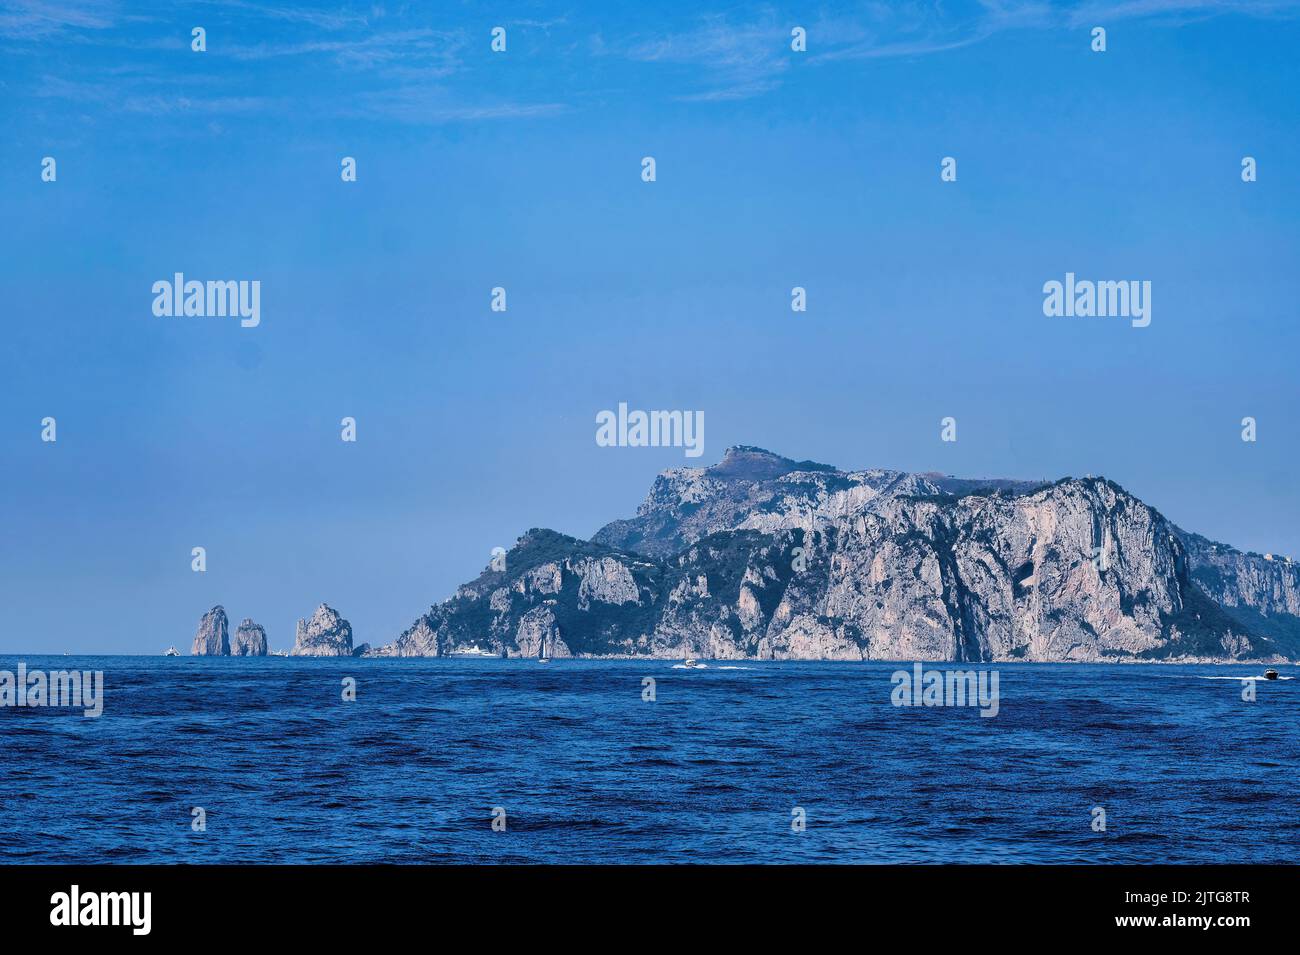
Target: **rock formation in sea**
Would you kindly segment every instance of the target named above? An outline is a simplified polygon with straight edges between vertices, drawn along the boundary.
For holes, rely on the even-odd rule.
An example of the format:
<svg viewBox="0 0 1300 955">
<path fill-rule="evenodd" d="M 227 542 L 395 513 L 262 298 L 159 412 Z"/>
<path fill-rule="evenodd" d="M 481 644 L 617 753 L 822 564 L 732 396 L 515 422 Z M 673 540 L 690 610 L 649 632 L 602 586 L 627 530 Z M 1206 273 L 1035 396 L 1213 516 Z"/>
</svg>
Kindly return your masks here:
<svg viewBox="0 0 1300 955">
<path fill-rule="evenodd" d="M 295 644 L 291 652 L 292 656 L 353 656 L 352 630 L 349 622 L 341 618 L 336 611 L 322 602 L 309 621 L 299 620 L 296 629 Z"/>
<path fill-rule="evenodd" d="M 223 606 L 217 605 L 202 616 L 192 646 L 192 655 L 229 655 L 230 649 L 227 618 Z"/>
<path fill-rule="evenodd" d="M 1184 531 L 1118 485 L 1099 476 L 1055 481 L 979 480 L 878 469 L 848 472 L 812 462 L 796 462 L 757 448 L 735 447 L 711 468 L 674 468 L 659 475 L 635 518 L 611 522 L 588 542 L 541 528 L 528 531 L 506 555 L 505 571 L 489 568 L 421 616 L 391 644 L 365 652 L 373 656 L 438 656 L 479 644 L 511 657 L 546 655 L 979 661 L 1279 660 L 1300 658 L 1300 567 L 1283 557 L 1245 553 Z"/>
<path fill-rule="evenodd" d="M 255 623 L 249 618 L 245 618 L 236 630 L 235 635 L 230 645 L 230 652 L 232 656 L 266 656 L 268 652 L 267 636 L 263 627 Z"/>
</svg>

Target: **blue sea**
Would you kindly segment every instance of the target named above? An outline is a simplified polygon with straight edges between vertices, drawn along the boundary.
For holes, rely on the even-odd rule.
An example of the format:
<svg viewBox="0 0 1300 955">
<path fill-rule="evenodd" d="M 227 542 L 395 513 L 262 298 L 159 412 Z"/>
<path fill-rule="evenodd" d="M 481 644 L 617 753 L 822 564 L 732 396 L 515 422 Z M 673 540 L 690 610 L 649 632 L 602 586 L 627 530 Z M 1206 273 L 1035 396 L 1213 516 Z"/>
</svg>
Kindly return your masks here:
<svg viewBox="0 0 1300 955">
<path fill-rule="evenodd" d="M 0 859 L 22 863 L 1237 863 L 1300 862 L 1300 667 L 1277 667 L 1287 680 L 1256 683 L 1257 700 L 1244 702 L 1238 677 L 1262 674 L 1262 666 L 997 664 L 1000 697 L 998 715 L 986 719 L 973 707 L 892 706 L 894 663 L 709 662 L 704 669 L 680 669 L 671 661 L 379 660 L 58 657 L 0 657 L 0 669 L 103 670 L 104 714 L 95 720 L 66 709 L 1 708 Z M 1105 809 L 1106 831 L 1093 831 L 1094 807 Z M 343 680 L 356 679 L 356 701 L 343 700 Z M 206 831 L 192 829 L 195 807 L 203 808 Z M 505 832 L 491 828 L 496 807 L 504 810 Z M 792 831 L 796 808 L 804 811 L 806 829 Z M 643 700 L 646 676 L 654 679 L 654 701 Z"/>
</svg>

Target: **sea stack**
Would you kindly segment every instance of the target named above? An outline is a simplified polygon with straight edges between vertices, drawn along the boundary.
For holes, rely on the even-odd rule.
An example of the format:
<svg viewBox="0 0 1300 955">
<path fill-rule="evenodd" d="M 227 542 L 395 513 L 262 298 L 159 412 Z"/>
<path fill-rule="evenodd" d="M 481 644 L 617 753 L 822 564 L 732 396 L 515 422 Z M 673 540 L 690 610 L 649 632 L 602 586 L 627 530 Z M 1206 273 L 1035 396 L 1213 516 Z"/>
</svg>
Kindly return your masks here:
<svg viewBox="0 0 1300 955">
<path fill-rule="evenodd" d="M 230 655 L 230 648 L 227 617 L 223 607 L 218 605 L 203 615 L 193 642 L 192 655 Z"/>
<path fill-rule="evenodd" d="M 255 623 L 249 618 L 245 618 L 237 629 L 230 648 L 231 656 L 266 656 L 268 652 L 266 632 L 262 626 Z"/>
<path fill-rule="evenodd" d="M 345 657 L 353 655 L 352 632 L 349 622 L 341 618 L 335 610 L 322 603 L 309 621 L 298 620 L 296 631 L 295 644 L 291 652 L 291 656 L 338 656 Z"/>
</svg>

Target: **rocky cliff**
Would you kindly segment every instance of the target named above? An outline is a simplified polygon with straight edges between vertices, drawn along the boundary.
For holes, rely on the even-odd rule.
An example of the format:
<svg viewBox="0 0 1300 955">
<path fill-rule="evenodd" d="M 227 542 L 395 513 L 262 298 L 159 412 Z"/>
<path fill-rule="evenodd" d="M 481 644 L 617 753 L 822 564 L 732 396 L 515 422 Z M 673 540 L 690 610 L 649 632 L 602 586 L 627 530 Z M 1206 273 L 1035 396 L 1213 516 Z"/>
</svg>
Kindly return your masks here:
<svg viewBox="0 0 1300 955">
<path fill-rule="evenodd" d="M 230 649 L 227 618 L 223 607 L 219 605 L 202 615 L 192 646 L 192 655 L 229 655 Z"/>
<path fill-rule="evenodd" d="M 740 446 L 711 468 L 675 468 L 659 476 L 635 518 L 611 523 L 586 542 L 546 530 L 529 530 L 506 555 L 505 570 L 488 570 L 416 620 L 396 641 L 367 655 L 441 655 L 478 647 L 513 656 L 622 655 L 782 658 L 1075 661 L 1162 659 L 1294 659 L 1300 656 L 1300 569 L 1284 559 L 1243 553 L 1183 531 L 1117 485 L 1102 478 L 1043 481 L 971 480 L 877 469 L 850 472 Z"/>
<path fill-rule="evenodd" d="M 353 639 L 351 626 L 347 620 L 342 619 L 336 611 L 322 603 L 308 621 L 299 620 L 296 627 L 295 644 L 291 651 L 292 656 L 353 656 Z"/>
<path fill-rule="evenodd" d="M 263 627 L 254 623 L 250 618 L 246 618 L 239 626 L 231 643 L 230 652 L 232 656 L 266 656 L 268 652 L 267 636 Z"/>
</svg>

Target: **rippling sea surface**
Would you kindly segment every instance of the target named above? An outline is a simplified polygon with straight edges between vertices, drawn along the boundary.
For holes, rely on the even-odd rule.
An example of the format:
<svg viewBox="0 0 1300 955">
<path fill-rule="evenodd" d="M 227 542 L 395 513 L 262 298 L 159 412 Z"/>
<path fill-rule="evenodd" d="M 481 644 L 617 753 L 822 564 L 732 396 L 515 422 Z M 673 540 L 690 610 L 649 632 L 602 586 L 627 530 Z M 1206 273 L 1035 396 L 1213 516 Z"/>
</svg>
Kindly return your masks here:
<svg viewBox="0 0 1300 955">
<path fill-rule="evenodd" d="M 0 656 L 0 669 L 103 670 L 106 703 L 99 719 L 60 709 L 0 709 L 0 858 L 7 862 L 234 863 L 238 862 L 579 863 L 1300 862 L 1300 679 L 1257 683 L 1257 701 L 1245 702 L 1235 677 L 1263 673 L 1260 666 L 998 665 L 999 714 L 983 719 L 976 708 L 892 706 L 890 674 L 908 664 L 744 662 L 684 671 L 670 661 L 388 660 Z M 806 832 L 791 831 L 792 808 L 806 810 Z M 1107 832 L 1092 831 L 1092 809 L 1105 808 Z M 494 806 L 506 810 L 506 832 L 490 829 Z M 193 807 L 206 811 L 206 832 L 191 831 Z M 346 676 L 357 681 L 356 702 L 341 699 Z M 642 701 L 644 677 L 654 677 L 656 701 Z"/>
</svg>

